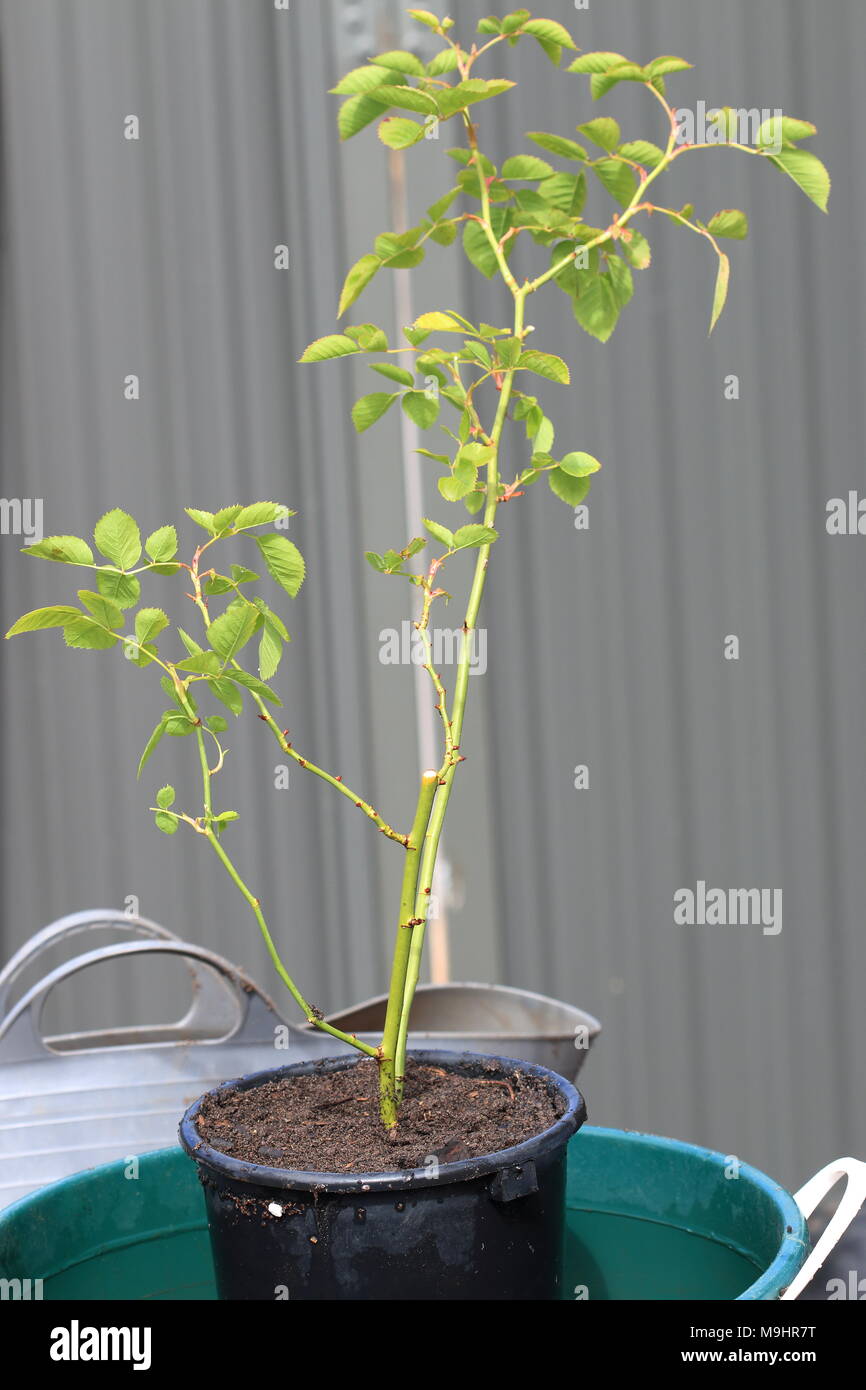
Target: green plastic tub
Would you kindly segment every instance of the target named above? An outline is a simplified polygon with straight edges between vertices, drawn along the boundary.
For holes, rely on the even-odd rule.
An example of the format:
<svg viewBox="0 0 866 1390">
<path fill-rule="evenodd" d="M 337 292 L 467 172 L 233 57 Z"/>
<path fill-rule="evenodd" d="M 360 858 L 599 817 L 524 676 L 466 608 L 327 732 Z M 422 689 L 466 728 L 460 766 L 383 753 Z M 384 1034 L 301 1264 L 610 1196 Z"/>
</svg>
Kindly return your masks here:
<svg viewBox="0 0 866 1390">
<path fill-rule="evenodd" d="M 596 1300 L 775 1299 L 791 1281 L 808 1252 L 807 1224 L 793 1197 L 765 1175 L 745 1164 L 731 1177 L 730 1159 L 711 1151 L 655 1136 L 584 1126 L 569 1144 L 567 1241 L 563 1298 Z M 178 1147 L 145 1155 L 134 1164 L 118 1162 L 78 1174 L 24 1198 L 0 1215 L 0 1279 L 41 1281 L 43 1298 L 55 1300 L 126 1299 L 213 1299 L 215 1295 L 203 1199 L 194 1166 Z"/>
</svg>

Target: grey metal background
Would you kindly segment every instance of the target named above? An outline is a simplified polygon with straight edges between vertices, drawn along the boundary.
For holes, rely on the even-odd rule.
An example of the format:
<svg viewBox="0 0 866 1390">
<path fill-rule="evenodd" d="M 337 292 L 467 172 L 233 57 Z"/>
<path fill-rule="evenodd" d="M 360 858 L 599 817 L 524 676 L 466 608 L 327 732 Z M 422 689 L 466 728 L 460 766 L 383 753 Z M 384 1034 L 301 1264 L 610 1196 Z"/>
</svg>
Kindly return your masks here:
<svg viewBox="0 0 866 1390">
<path fill-rule="evenodd" d="M 505 511 L 486 608 L 491 669 L 476 679 L 447 843 L 467 899 L 452 916 L 454 975 L 543 988 L 601 1015 L 606 1030 L 584 1073 L 592 1120 L 687 1137 L 751 1159 L 792 1185 L 837 1153 L 866 1148 L 861 1084 L 866 795 L 863 601 L 866 539 L 826 536 L 825 504 L 863 479 L 862 270 L 865 9 L 855 0 L 593 0 L 588 11 L 547 0 L 540 12 L 568 22 L 582 48 L 687 55 L 697 69 L 673 80 L 679 102 L 776 107 L 814 119 L 836 182 L 827 219 L 776 172 L 724 152 L 681 162 L 670 199 L 749 210 L 753 236 L 734 247 L 731 301 L 712 341 L 705 340 L 714 269 L 701 243 L 667 224 L 651 228 L 654 259 L 609 346 L 583 336 L 555 290 L 531 304 L 540 343 L 573 362 L 574 387 L 544 391 L 564 446 L 590 449 L 607 464 L 592 493 L 589 531 L 575 532 L 570 511 L 540 489 Z M 347 413 L 371 374 L 347 364 L 296 368 L 300 348 L 332 327 L 341 273 L 387 225 L 385 157 L 371 130 L 341 149 L 327 86 L 379 42 L 363 25 L 378 5 L 292 0 L 287 14 L 260 0 L 2 0 L 2 496 L 44 497 L 46 530 L 86 533 L 107 506 L 127 506 L 149 530 L 182 509 L 276 496 L 298 510 L 291 531 L 309 559 L 309 580 L 289 616 L 294 639 L 281 683 L 296 744 L 364 790 L 396 822 L 408 820 L 418 764 L 410 671 L 378 663 L 379 631 L 406 616 L 406 594 L 367 569 L 361 552 L 405 539 L 397 419 L 356 440 Z M 113 654 L 69 653 L 51 632 L 2 647 L 2 955 L 54 916 L 137 897 L 141 912 L 238 960 L 271 989 L 269 969 L 240 899 L 192 838 L 158 836 L 145 807 L 165 776 L 196 796 L 187 745 L 163 746 L 137 789 L 134 763 L 163 702 L 155 681 Z M 236 730 L 220 803 L 243 811 L 233 844 L 305 989 L 328 1009 L 380 990 L 401 855 L 327 788 L 292 766 L 289 792 L 273 789 L 277 746 L 250 716 Z M 480 127 L 494 158 L 534 127 L 566 132 L 598 112 L 616 113 L 628 134 L 652 135 L 659 117 L 642 92 L 618 89 L 593 110 L 584 79 L 556 75 L 540 52 L 523 47 L 492 65 L 521 84 Z M 783 889 L 784 929 L 673 926 L 673 893 L 701 878 L 713 886 Z M 145 971 L 103 979 L 58 1002 L 57 1020 L 140 1021 L 173 1002 L 167 982 Z M 446 302 L 493 321 L 506 310 L 501 294 L 436 247 L 414 279 L 416 311 Z M 71 592 L 71 571 L 20 558 L 16 536 L 0 537 L 3 621 Z M 448 180 L 443 144 L 412 150 L 409 190 L 418 209 Z M 392 286 L 383 273 L 362 302 L 363 317 L 390 323 Z M 490 5 L 462 1 L 450 10 L 473 25 Z M 140 374 L 141 401 L 123 400 L 123 377 Z M 273 269 L 273 246 L 290 245 L 290 271 Z M 141 140 L 123 140 L 125 114 L 140 116 Z M 740 636 L 740 662 L 723 660 L 726 634 Z M 740 401 L 723 399 L 726 374 L 740 375 Z M 577 763 L 589 765 L 590 789 L 573 790 Z"/>
</svg>

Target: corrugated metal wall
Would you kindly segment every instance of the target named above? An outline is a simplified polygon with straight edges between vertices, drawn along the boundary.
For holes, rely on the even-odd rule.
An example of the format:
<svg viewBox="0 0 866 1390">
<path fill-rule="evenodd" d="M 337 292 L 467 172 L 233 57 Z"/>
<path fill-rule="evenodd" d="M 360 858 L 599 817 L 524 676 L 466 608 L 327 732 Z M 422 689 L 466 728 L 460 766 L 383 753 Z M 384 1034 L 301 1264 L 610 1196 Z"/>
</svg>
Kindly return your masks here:
<svg viewBox="0 0 866 1390">
<path fill-rule="evenodd" d="M 836 183 L 827 219 L 774 172 L 724 153 L 681 163 L 671 198 L 747 208 L 753 236 L 734 248 L 731 300 L 715 336 L 705 340 L 713 270 L 698 239 L 653 227 L 654 262 L 608 347 L 582 336 L 555 292 L 531 306 L 541 343 L 575 364 L 573 389 L 545 391 L 562 443 L 603 457 L 587 531 L 575 531 L 569 510 L 538 490 L 506 512 L 487 607 L 490 672 L 473 682 L 465 764 L 449 830 L 450 855 L 467 897 L 452 917 L 455 974 L 544 988 L 600 1014 L 606 1031 L 584 1074 L 592 1118 L 702 1141 L 757 1162 L 791 1184 L 839 1152 L 866 1148 L 858 1070 L 864 977 L 864 538 L 826 535 L 825 501 L 861 487 L 864 176 L 858 157 L 866 12 L 853 0 L 606 1 L 583 10 L 552 0 L 543 11 L 570 24 L 581 47 L 685 54 L 697 69 L 675 80 L 680 102 L 776 107 L 815 119 Z M 290 616 L 294 640 L 284 683 L 295 742 L 362 789 L 396 821 L 408 820 L 418 761 L 411 671 L 378 662 L 379 632 L 406 616 L 405 595 L 367 570 L 360 553 L 404 538 L 399 426 L 391 419 L 357 441 L 347 413 L 368 372 L 293 365 L 304 343 L 331 328 L 341 273 L 388 223 L 385 157 L 372 132 L 340 149 L 328 88 L 384 18 L 381 6 L 292 0 L 284 13 L 265 0 L 2 0 L 2 496 L 44 498 L 46 531 L 85 532 L 108 505 L 128 506 L 149 528 L 198 507 L 274 495 L 298 510 L 291 532 L 308 557 L 310 577 Z M 268 966 L 240 903 L 191 842 L 157 836 L 146 810 L 155 779 L 167 772 L 195 795 L 195 770 L 174 746 L 137 789 L 134 762 L 162 703 L 154 683 L 113 654 L 67 654 L 55 633 L 3 648 L 3 954 L 59 914 L 137 897 L 142 912 L 245 963 L 270 989 Z M 305 988 L 327 1008 L 380 989 L 400 854 L 318 782 L 292 767 L 289 792 L 274 788 L 277 746 L 249 719 L 234 735 L 224 800 L 245 812 L 234 842 Z M 483 137 L 492 156 L 518 148 L 524 129 L 569 130 L 593 114 L 583 79 L 554 76 L 542 54 L 521 49 L 495 65 L 521 81 Z M 702 878 L 712 887 L 782 889 L 784 929 L 675 926 L 672 895 Z M 491 320 L 507 308 L 494 289 L 439 250 L 414 277 L 416 311 L 449 302 Z M 171 993 L 143 971 L 61 1001 L 57 1017 L 142 1018 Z M 19 558 L 16 536 L 1 537 L 2 620 L 68 593 L 69 572 Z M 448 179 L 441 146 L 425 141 L 408 163 L 415 208 Z M 603 102 L 630 134 L 651 134 L 657 118 L 640 92 L 619 89 Z M 381 276 L 364 301 L 365 316 L 391 322 L 393 289 Z M 123 400 L 126 374 L 140 375 L 141 400 Z M 456 8 L 462 25 L 490 8 L 472 1 Z M 273 269 L 275 244 L 290 246 L 290 270 Z M 123 139 L 125 115 L 140 116 L 140 140 Z M 740 637 L 740 661 L 724 659 L 726 635 Z M 575 765 L 589 766 L 589 789 L 574 789 Z M 724 398 L 728 374 L 740 377 L 739 400 Z"/>
</svg>

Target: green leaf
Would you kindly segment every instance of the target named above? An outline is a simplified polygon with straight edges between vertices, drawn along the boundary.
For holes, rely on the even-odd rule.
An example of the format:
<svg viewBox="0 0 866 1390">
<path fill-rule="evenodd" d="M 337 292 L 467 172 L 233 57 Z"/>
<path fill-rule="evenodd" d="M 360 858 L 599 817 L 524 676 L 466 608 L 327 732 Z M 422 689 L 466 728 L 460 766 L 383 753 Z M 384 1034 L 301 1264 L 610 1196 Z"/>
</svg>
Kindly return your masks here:
<svg viewBox="0 0 866 1390">
<path fill-rule="evenodd" d="M 257 581 L 260 577 L 257 573 L 243 566 L 236 564 L 232 564 L 231 569 L 231 574 L 235 584 L 238 584 Z"/>
<path fill-rule="evenodd" d="M 456 70 L 459 65 L 457 49 L 446 48 L 435 55 L 427 65 L 426 70 L 428 76 L 438 77 L 448 72 Z"/>
<path fill-rule="evenodd" d="M 149 558 L 155 562 L 160 563 L 172 560 L 177 551 L 178 541 L 176 530 L 174 526 L 166 525 L 152 532 L 145 542 L 145 551 Z"/>
<path fill-rule="evenodd" d="M 390 362 L 369 364 L 374 371 L 386 378 L 411 388 L 414 384 L 414 377 L 413 373 Z"/>
<path fill-rule="evenodd" d="M 440 408 L 440 403 L 437 397 L 418 390 L 413 390 L 405 393 L 402 399 L 402 407 L 406 415 L 421 429 L 428 429 L 438 417 Z"/>
<path fill-rule="evenodd" d="M 371 323 L 366 323 L 354 326 L 346 326 L 344 330 L 345 335 L 353 340 L 361 350 L 365 352 L 386 351 L 389 347 L 387 336 L 384 331 L 376 325 Z"/>
<path fill-rule="evenodd" d="M 235 600 L 225 611 L 212 622 L 208 630 L 208 638 L 214 651 L 218 654 L 224 663 L 232 659 L 251 637 L 259 624 L 260 616 L 258 610 L 252 605 L 242 600 Z M 263 541 L 282 538 L 274 536 L 256 537 L 258 545 Z"/>
<path fill-rule="evenodd" d="M 620 306 L 609 275 L 599 275 L 592 278 L 574 301 L 573 311 L 576 320 L 590 335 L 602 342 L 607 342 L 614 331 L 620 311 Z"/>
<path fill-rule="evenodd" d="M 407 12 L 409 16 L 418 22 L 435 31 L 440 29 L 441 23 L 437 16 L 428 10 L 419 8 L 410 8 Z"/>
<path fill-rule="evenodd" d="M 402 84 L 393 85 L 387 84 L 377 90 L 377 99 L 384 101 L 390 106 L 413 111 L 426 115 L 435 114 L 437 110 L 435 99 L 428 93 L 420 88 Z"/>
<path fill-rule="evenodd" d="M 243 696 L 231 679 L 223 677 L 210 677 L 207 682 L 212 694 L 224 704 L 236 717 L 241 713 L 243 706 Z"/>
<path fill-rule="evenodd" d="M 299 361 L 300 363 L 319 362 L 357 353 L 359 349 L 357 344 L 345 334 L 327 335 L 312 342 L 304 351 Z"/>
<path fill-rule="evenodd" d="M 178 826 L 178 820 L 175 814 L 162 811 L 155 812 L 155 824 L 158 829 L 164 833 L 171 835 L 177 832 Z"/>
<path fill-rule="evenodd" d="M 191 656 L 199 655 L 203 652 L 203 648 L 188 634 L 183 629 L 179 627 L 178 632 L 186 649 Z"/>
<path fill-rule="evenodd" d="M 480 101 L 488 99 L 507 91 L 515 85 L 514 81 L 504 80 L 490 80 L 470 78 L 440 92 L 437 99 L 441 117 L 446 119 Z"/>
<path fill-rule="evenodd" d="M 5 634 L 7 638 L 26 632 L 63 627 L 68 620 L 81 616 L 80 610 L 74 607 L 57 605 L 29 611 L 19 618 Z"/>
<path fill-rule="evenodd" d="M 713 300 L 712 313 L 709 331 L 711 334 L 722 312 L 727 297 L 730 274 L 730 262 L 728 256 L 724 253 L 720 253 L 718 270 Z"/>
<path fill-rule="evenodd" d="M 185 712 L 170 710 L 163 713 L 163 720 L 166 734 L 173 737 L 184 737 L 192 734 L 195 727 L 194 723 Z"/>
<path fill-rule="evenodd" d="M 375 91 L 351 96 L 341 105 L 337 119 L 338 130 L 341 140 L 348 140 L 380 116 L 387 108 L 385 104 L 377 100 Z"/>
<path fill-rule="evenodd" d="M 744 212 L 734 209 L 726 209 L 715 214 L 707 225 L 707 230 L 715 236 L 733 239 L 744 239 L 748 233 L 748 219 Z"/>
<path fill-rule="evenodd" d="M 425 72 L 425 66 L 416 55 L 404 50 L 389 51 L 376 56 L 372 61 L 376 65 L 391 70 L 416 76 L 423 76 Z"/>
<path fill-rule="evenodd" d="M 164 810 L 170 808 L 174 803 L 176 795 L 174 787 L 166 783 L 157 793 L 156 800 L 157 806 Z"/>
<path fill-rule="evenodd" d="M 453 543 L 455 550 L 482 546 L 490 544 L 498 538 L 498 533 L 494 528 L 479 524 L 471 524 L 460 527 L 454 534 Z"/>
<path fill-rule="evenodd" d="M 369 63 L 351 70 L 329 91 L 333 94 L 350 96 L 368 93 L 385 83 L 393 81 L 393 69 L 378 66 Z"/>
<path fill-rule="evenodd" d="M 623 236 L 620 239 L 620 245 L 624 256 L 633 267 L 639 269 L 647 268 L 651 262 L 651 247 L 645 236 L 633 228 L 625 229 Z M 628 231 L 631 235 L 626 239 Z"/>
<path fill-rule="evenodd" d="M 477 32 L 488 34 L 497 34 L 502 32 L 502 20 L 498 17 L 493 15 L 480 19 L 477 26 Z"/>
<path fill-rule="evenodd" d="M 612 287 L 620 309 L 624 307 L 630 300 L 633 294 L 633 277 L 630 269 L 626 263 L 614 255 L 609 261 L 607 272 L 610 278 Z"/>
<path fill-rule="evenodd" d="M 681 58 L 671 55 L 661 55 L 648 64 L 646 70 L 651 79 L 668 74 L 693 68 L 693 64 Z"/>
<path fill-rule="evenodd" d="M 338 317 L 342 316 L 346 311 L 359 297 L 363 290 L 380 268 L 381 264 L 379 257 L 369 252 L 361 257 L 350 269 L 343 284 L 338 307 Z M 323 360 L 319 358 L 309 358 L 305 356 L 302 360 Z"/>
<path fill-rule="evenodd" d="M 233 821 L 239 819 L 239 813 L 235 811 L 230 810 L 220 813 L 213 817 L 213 824 L 220 828 Z"/>
<path fill-rule="evenodd" d="M 77 536 L 50 536 L 30 546 L 23 548 L 22 553 L 63 563 L 92 565 L 94 560 L 93 554 L 88 544 Z"/>
<path fill-rule="evenodd" d="M 577 127 L 578 132 L 583 134 L 588 139 L 605 151 L 613 152 L 620 143 L 621 135 L 619 124 L 611 117 L 599 117 Z"/>
<path fill-rule="evenodd" d="M 384 415 L 397 398 L 399 393 L 376 392 L 364 396 L 358 399 L 352 408 L 351 414 L 354 426 L 358 433 L 363 432 L 371 426 Z"/>
<path fill-rule="evenodd" d="M 559 384 L 567 385 L 570 381 L 569 368 L 563 359 L 553 354 L 528 349 L 521 352 L 517 365 L 519 369 L 526 370 Z"/>
<path fill-rule="evenodd" d="M 548 473 L 548 477 L 550 489 L 556 496 L 573 506 L 579 505 L 584 499 L 589 491 L 591 479 L 587 476 L 583 477 L 574 477 L 560 468 L 555 468 Z"/>
<path fill-rule="evenodd" d="M 600 181 L 608 192 L 622 207 L 626 207 L 631 200 L 637 187 L 637 179 L 631 167 L 615 159 L 606 160 L 602 159 L 592 166 Z"/>
<path fill-rule="evenodd" d="M 169 620 L 166 614 L 160 608 L 143 608 L 136 614 L 135 623 L 136 639 L 141 645 L 153 641 L 156 636 L 168 626 Z"/>
<path fill-rule="evenodd" d="M 424 138 L 425 126 L 409 118 L 399 117 L 388 117 L 380 123 L 377 133 L 381 142 L 393 150 L 400 150 L 408 148 L 417 143 Z"/>
<path fill-rule="evenodd" d="M 592 75 L 590 79 L 590 89 L 593 100 L 597 100 L 607 92 L 623 81 L 646 82 L 648 78 L 646 71 L 640 65 L 626 61 L 609 68 L 606 72 Z M 662 83 L 664 78 L 660 77 L 655 80 Z"/>
<path fill-rule="evenodd" d="M 523 7 L 504 16 L 501 23 L 501 31 L 506 34 L 511 34 L 520 28 L 530 17 L 530 11 Z"/>
<path fill-rule="evenodd" d="M 266 619 L 261 634 L 258 652 L 258 666 L 259 674 L 263 680 L 268 680 L 276 673 L 282 657 L 283 649 L 283 640 L 273 624 Z"/>
<path fill-rule="evenodd" d="M 448 549 L 454 548 L 454 534 L 450 529 L 442 525 L 427 518 L 423 518 L 423 524 L 430 536 Z"/>
<path fill-rule="evenodd" d="M 471 263 L 489 279 L 493 278 L 498 270 L 498 263 L 494 252 L 483 229 L 478 223 L 469 221 L 465 224 L 462 239 L 464 252 Z"/>
<path fill-rule="evenodd" d="M 461 322 L 457 317 L 449 313 L 438 311 L 432 311 L 421 315 L 414 321 L 413 328 L 427 332 L 434 331 L 464 333 L 466 329 L 465 321 Z"/>
<path fill-rule="evenodd" d="M 505 180 L 537 180 L 547 178 L 554 173 L 553 167 L 545 161 L 533 155 L 517 155 L 505 160 L 500 172 L 500 177 Z"/>
<path fill-rule="evenodd" d="M 274 580 L 293 598 L 297 595 L 305 575 L 305 565 L 302 555 L 296 546 L 286 538 L 277 534 L 256 537 L 256 542 L 264 558 L 269 572 Z"/>
<path fill-rule="evenodd" d="M 234 526 L 237 518 L 243 510 L 242 504 L 234 504 L 221 509 L 213 515 L 213 529 L 216 534 L 227 532 Z"/>
<path fill-rule="evenodd" d="M 817 157 L 808 151 L 797 148 L 789 148 L 768 156 L 772 163 L 785 172 L 810 199 L 823 211 L 827 212 L 831 181 L 827 169 Z"/>
<path fill-rule="evenodd" d="M 817 133 L 817 127 L 810 122 L 785 116 L 779 117 L 773 116 L 762 123 L 757 132 L 755 144 L 760 147 L 770 147 L 777 149 L 784 144 L 791 144 L 802 139 L 809 138 Z"/>
<path fill-rule="evenodd" d="M 551 153 L 567 159 L 583 162 L 588 158 L 586 151 L 578 143 L 559 135 L 536 131 L 527 132 L 527 137 L 542 148 Z"/>
<path fill-rule="evenodd" d="M 650 169 L 656 168 L 664 158 L 664 153 L 658 146 L 651 142 L 641 139 L 620 144 L 617 152 L 624 157 Z"/>
<path fill-rule="evenodd" d="M 470 459 L 458 456 L 451 474 L 438 480 L 438 488 L 442 496 L 449 501 L 458 501 L 474 489 L 477 477 L 477 467 Z"/>
<path fill-rule="evenodd" d="M 226 719 L 220 715 L 215 715 L 206 717 L 205 724 L 213 733 L 218 734 L 226 731 L 228 724 Z"/>
<path fill-rule="evenodd" d="M 559 468 L 571 477 L 580 478 L 586 477 L 598 471 L 601 467 L 600 462 L 588 453 L 579 451 L 567 453 L 559 462 Z"/>
<path fill-rule="evenodd" d="M 142 770 L 160 741 L 166 732 L 165 721 L 161 720 L 153 731 L 146 745 L 139 762 L 137 772 L 137 777 L 140 777 Z"/>
<path fill-rule="evenodd" d="M 214 514 L 210 512 L 188 507 L 184 509 L 186 513 L 193 521 L 211 534 L 214 534 Z"/>
<path fill-rule="evenodd" d="M 232 668 L 225 673 L 225 678 L 233 681 L 257 694 L 262 698 L 278 706 L 282 704 L 280 697 L 265 683 L 246 671 L 235 668 Z"/>
<path fill-rule="evenodd" d="M 123 624 L 123 614 L 120 605 L 100 594 L 81 589 L 77 593 L 84 606 L 99 624 L 112 630 L 120 628 Z"/>
<path fill-rule="evenodd" d="M 250 505 L 242 508 L 234 522 L 234 528 L 239 531 L 248 528 L 264 524 L 270 524 L 291 514 L 285 505 L 270 501 Z"/>
<path fill-rule="evenodd" d="M 118 638 L 114 632 L 109 631 L 93 618 L 81 615 L 68 621 L 63 627 L 65 643 L 72 648 L 97 650 L 110 648 L 117 644 Z"/>
<path fill-rule="evenodd" d="M 609 69 L 627 61 L 622 54 L 609 51 L 597 51 L 582 54 L 569 65 L 567 72 L 572 73 L 591 74 L 604 73 Z"/>
<path fill-rule="evenodd" d="M 94 537 L 96 546 L 106 559 L 122 570 L 128 570 L 138 562 L 142 552 L 141 538 L 138 526 L 131 516 L 119 509 L 113 509 L 102 516 L 95 526 Z"/>
<path fill-rule="evenodd" d="M 140 581 L 134 576 L 126 575 L 113 567 L 106 566 L 98 569 L 96 573 L 98 591 L 105 597 L 114 601 L 121 609 L 127 609 L 138 603 L 141 590 Z"/>
<path fill-rule="evenodd" d="M 577 46 L 566 28 L 559 21 L 537 18 L 525 22 L 522 27 L 522 32 L 534 36 L 554 63 L 558 65 L 561 56 L 560 49 L 564 48 L 574 50 Z"/>
<path fill-rule="evenodd" d="M 176 669 L 181 672 L 197 674 L 218 674 L 221 668 L 220 657 L 213 651 L 200 651 L 174 664 Z"/>
</svg>

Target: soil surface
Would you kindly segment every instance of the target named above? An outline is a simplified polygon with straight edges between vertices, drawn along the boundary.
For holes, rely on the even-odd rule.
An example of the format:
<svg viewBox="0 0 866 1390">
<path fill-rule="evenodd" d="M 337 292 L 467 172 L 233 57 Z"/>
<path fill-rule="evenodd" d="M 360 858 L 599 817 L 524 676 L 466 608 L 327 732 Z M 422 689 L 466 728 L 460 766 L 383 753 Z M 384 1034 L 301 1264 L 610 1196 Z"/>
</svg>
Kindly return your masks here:
<svg viewBox="0 0 866 1390">
<path fill-rule="evenodd" d="M 476 1157 L 511 1147 L 552 1127 L 565 1108 L 564 1099 L 518 1068 L 504 1072 L 495 1063 L 475 1076 L 414 1063 L 408 1065 L 399 1123 L 393 1137 L 388 1137 L 379 1120 L 377 1066 L 366 1059 L 346 1070 L 276 1079 L 250 1090 L 227 1090 L 204 1099 L 197 1118 L 198 1133 L 213 1149 L 235 1158 L 272 1167 L 322 1172 L 385 1172 L 424 1167 L 434 1155 L 441 1164 Z"/>
</svg>

